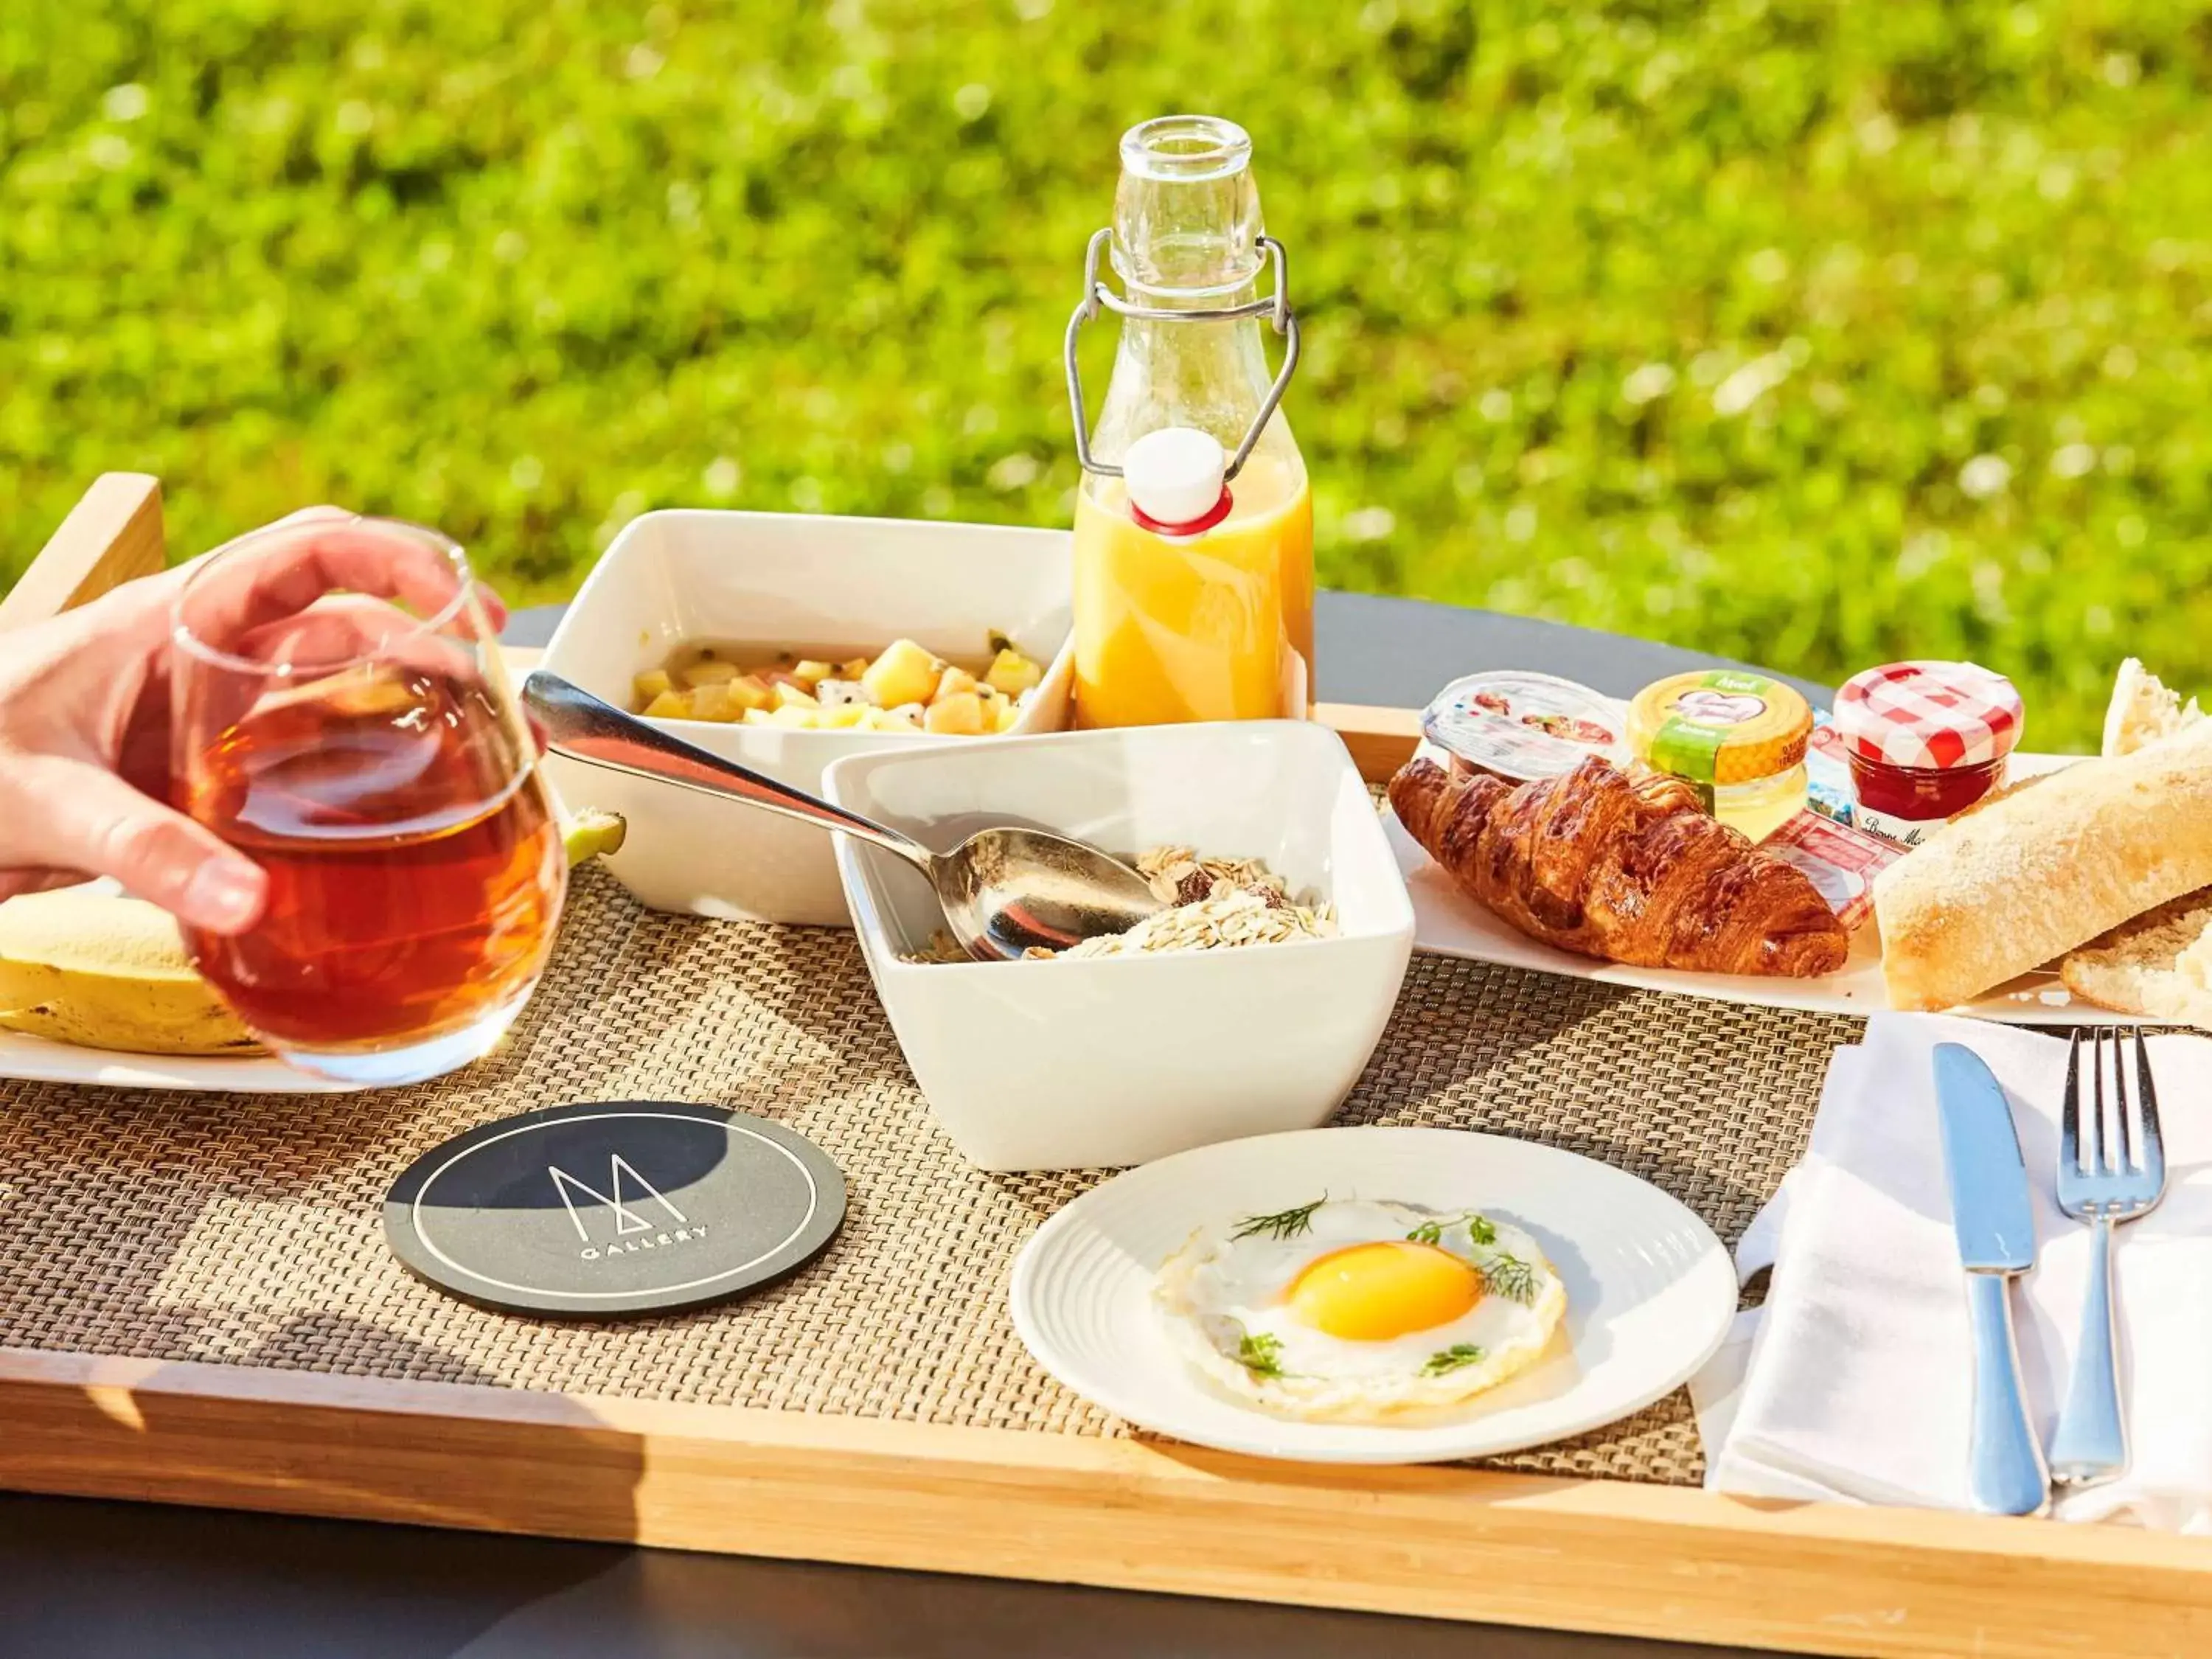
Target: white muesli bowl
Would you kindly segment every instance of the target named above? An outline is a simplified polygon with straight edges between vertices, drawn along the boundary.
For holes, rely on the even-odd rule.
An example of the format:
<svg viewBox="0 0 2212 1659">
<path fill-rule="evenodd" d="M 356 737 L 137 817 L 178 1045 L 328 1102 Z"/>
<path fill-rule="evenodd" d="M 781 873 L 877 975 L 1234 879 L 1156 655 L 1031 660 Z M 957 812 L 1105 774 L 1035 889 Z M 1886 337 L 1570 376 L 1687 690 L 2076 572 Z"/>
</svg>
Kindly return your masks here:
<svg viewBox="0 0 2212 1659">
<path fill-rule="evenodd" d="M 1291 896 L 1334 907 L 1334 936 L 1224 949 L 1006 963 L 920 963 L 944 921 L 927 882 L 902 861 L 845 836 L 836 836 L 838 868 L 868 969 L 919 1086 L 940 1124 L 969 1160 L 994 1171 L 1122 1166 L 1215 1141 L 1320 1125 L 1335 1111 L 1365 1066 L 1393 1009 L 1411 954 L 1413 915 L 1373 803 L 1340 738 L 1322 725 L 1272 720 L 1073 732 L 838 759 L 824 774 L 829 799 L 945 850 L 984 823 L 1016 822 L 1060 831 L 1129 856 L 1161 846 L 1187 846 L 1208 857 L 1257 859 L 1287 882 Z"/>
</svg>

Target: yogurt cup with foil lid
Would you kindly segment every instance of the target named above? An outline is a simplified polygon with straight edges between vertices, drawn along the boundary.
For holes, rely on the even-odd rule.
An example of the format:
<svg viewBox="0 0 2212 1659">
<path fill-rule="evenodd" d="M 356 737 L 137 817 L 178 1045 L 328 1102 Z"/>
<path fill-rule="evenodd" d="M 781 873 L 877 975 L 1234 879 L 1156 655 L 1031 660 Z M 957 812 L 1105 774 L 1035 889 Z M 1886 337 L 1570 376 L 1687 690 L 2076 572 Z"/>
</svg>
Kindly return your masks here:
<svg viewBox="0 0 2212 1659">
<path fill-rule="evenodd" d="M 1468 675 L 1449 684 L 1434 698 L 1422 716 L 1423 732 L 1430 743 L 1450 755 L 1462 769 L 1488 772 L 1516 782 L 1562 775 L 1594 754 L 1620 766 L 1626 763 L 1624 714 L 1619 703 L 1587 686 L 1559 677 L 1518 671 L 1497 671 Z"/>
</svg>

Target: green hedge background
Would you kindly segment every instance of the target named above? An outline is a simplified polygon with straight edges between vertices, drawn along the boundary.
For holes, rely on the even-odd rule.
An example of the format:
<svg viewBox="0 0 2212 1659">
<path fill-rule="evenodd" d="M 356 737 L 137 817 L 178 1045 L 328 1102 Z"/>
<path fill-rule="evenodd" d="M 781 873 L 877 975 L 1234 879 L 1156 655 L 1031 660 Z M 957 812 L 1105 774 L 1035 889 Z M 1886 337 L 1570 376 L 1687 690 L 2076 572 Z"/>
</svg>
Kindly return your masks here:
<svg viewBox="0 0 2212 1659">
<path fill-rule="evenodd" d="M 1131 7 L 1048 0 L 708 4 L 702 0 L 9 0 L 0 9 L 0 580 L 16 572 L 94 473 L 121 466 L 163 475 L 180 552 L 319 499 L 435 521 L 464 539 L 516 599 L 562 597 L 627 518 L 670 503 L 1065 523 L 1074 480 L 1057 356 L 1086 235 L 1109 212 L 1119 131 L 1144 115 L 1194 106 L 1250 128 L 1270 226 L 1291 248 L 1310 354 L 1289 407 L 1315 472 L 1323 581 L 1525 612 L 1709 647 L 1828 678 L 1898 654 L 1971 655 L 2021 679 L 2037 744 L 2089 744 L 2111 668 L 2129 650 L 2193 689 L 2212 683 L 2212 428 L 2204 414 L 2212 295 L 2212 21 L 2172 3 L 1554 3 L 1423 0 Z"/>
</svg>

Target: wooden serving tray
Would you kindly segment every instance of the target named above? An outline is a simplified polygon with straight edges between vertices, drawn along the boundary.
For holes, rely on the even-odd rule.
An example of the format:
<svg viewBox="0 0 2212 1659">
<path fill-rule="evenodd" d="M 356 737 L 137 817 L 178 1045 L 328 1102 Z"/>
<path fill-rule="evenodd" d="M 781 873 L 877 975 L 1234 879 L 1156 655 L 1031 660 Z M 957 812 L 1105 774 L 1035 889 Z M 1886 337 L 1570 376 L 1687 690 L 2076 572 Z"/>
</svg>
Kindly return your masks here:
<svg viewBox="0 0 2212 1659">
<path fill-rule="evenodd" d="M 319 1370 L 58 1350 L 0 1324 L 0 1485 L 19 1490 L 168 1501 L 1109 1586 L 1840 1654 L 2193 1654 L 2212 1650 L 2212 1541 L 2136 1531 L 1917 1511 L 1736 1500 L 1685 1486 L 1463 1468 L 1329 1468 L 1249 1460 L 1114 1433 L 902 1420 L 880 1411 L 787 1410 L 369 1375 L 375 1355 Z M 0 628 L 24 625 L 160 565 L 162 549 L 155 481 L 116 475 L 100 480 L 0 610 Z M 1414 720 L 1402 711 L 1327 710 L 1370 775 L 1387 775 L 1412 747 Z M 1698 1048 L 1665 1027 L 1672 1005 L 1588 988 L 1584 1019 L 1642 1020 L 1655 1048 Z M 1527 1024 L 1526 1048 L 1571 1038 L 1553 1012 L 1496 1008 Z M 93 1238 L 104 1231 L 94 1187 L 74 1225 Z M 16 1170 L 0 1167 L 0 1215 L 9 1212 Z M 311 1139 L 318 1102 L 289 1103 Z M 1724 1010 L 1739 1023 L 1813 1018 Z M 1447 1007 L 1409 1018 L 1462 1021 Z M 17 1273 L 51 1271 L 21 1252 Z"/>
</svg>

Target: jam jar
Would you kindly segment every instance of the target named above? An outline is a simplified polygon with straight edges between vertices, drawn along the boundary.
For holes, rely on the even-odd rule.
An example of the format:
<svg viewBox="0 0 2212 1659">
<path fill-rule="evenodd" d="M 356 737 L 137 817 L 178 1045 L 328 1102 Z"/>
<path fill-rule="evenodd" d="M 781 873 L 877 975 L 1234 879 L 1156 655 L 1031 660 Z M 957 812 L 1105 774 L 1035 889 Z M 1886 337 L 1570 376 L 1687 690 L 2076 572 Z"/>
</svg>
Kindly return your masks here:
<svg viewBox="0 0 2212 1659">
<path fill-rule="evenodd" d="M 1855 823 L 1909 846 L 1917 844 L 1942 823 L 1973 805 L 2002 782 L 2008 759 L 2023 732 L 2024 709 L 2019 693 L 2006 678 L 1972 663 L 1911 660 L 1870 669 L 1853 677 L 1838 691 L 1833 719 L 1853 777 Z"/>
</svg>

